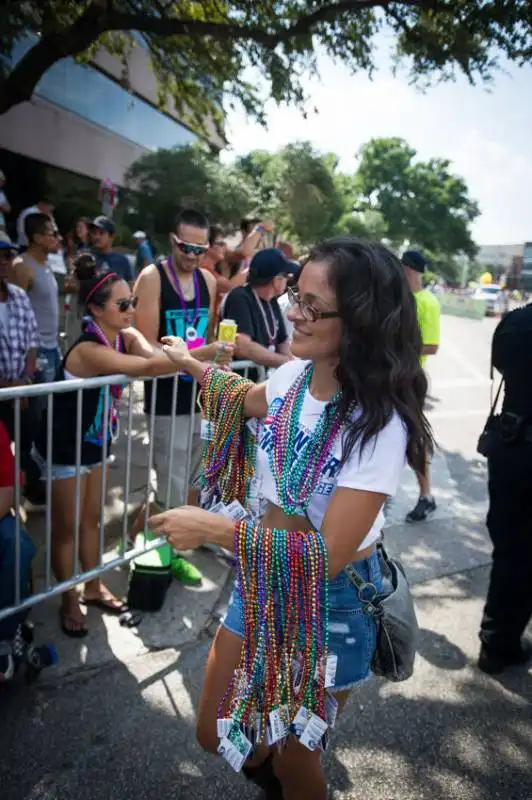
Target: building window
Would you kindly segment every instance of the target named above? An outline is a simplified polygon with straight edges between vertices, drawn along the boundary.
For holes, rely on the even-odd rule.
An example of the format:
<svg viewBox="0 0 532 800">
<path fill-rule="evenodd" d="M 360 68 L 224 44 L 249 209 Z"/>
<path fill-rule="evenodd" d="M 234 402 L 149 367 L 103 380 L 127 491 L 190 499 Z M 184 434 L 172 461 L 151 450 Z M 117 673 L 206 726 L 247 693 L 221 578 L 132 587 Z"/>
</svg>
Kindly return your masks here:
<svg viewBox="0 0 532 800">
<path fill-rule="evenodd" d="M 149 150 L 184 146 L 196 142 L 197 136 L 180 123 L 159 111 L 143 100 L 132 95 L 112 80 L 89 66 L 77 64 L 72 58 L 66 58 L 55 64 L 41 79 L 36 88 L 36 96 L 48 101 Z M 12 53 L 11 63 L 19 61 L 35 41 L 35 37 L 27 37 L 17 42 Z"/>
</svg>

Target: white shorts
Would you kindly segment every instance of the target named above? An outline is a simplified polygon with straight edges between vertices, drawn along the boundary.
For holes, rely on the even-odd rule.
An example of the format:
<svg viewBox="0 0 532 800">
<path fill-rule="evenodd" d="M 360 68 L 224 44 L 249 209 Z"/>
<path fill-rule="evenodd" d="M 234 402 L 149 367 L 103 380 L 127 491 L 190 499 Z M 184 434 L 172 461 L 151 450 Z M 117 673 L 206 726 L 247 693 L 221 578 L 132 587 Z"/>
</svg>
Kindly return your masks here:
<svg viewBox="0 0 532 800">
<path fill-rule="evenodd" d="M 173 443 L 171 442 L 172 418 L 168 416 L 155 416 L 153 451 L 154 466 L 157 478 L 156 501 L 161 505 L 165 507 L 168 487 L 170 483 L 170 494 L 168 507 L 176 507 L 187 503 L 189 489 L 197 478 L 201 463 L 203 444 L 200 434 L 201 426 L 201 419 L 200 414 L 194 415 L 190 460 L 190 465 L 187 464 L 191 415 L 175 416 L 174 435 Z"/>
</svg>

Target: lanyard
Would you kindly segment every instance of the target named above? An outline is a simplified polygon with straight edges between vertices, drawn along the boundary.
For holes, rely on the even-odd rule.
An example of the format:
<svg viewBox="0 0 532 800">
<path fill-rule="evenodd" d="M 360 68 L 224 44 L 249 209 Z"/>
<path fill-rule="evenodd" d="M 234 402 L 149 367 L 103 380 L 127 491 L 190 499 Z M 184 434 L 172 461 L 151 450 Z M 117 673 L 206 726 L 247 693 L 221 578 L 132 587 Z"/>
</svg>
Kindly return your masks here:
<svg viewBox="0 0 532 800">
<path fill-rule="evenodd" d="M 269 342 L 270 347 L 276 343 L 278 328 L 278 324 L 274 312 L 269 303 L 268 304 L 268 310 L 271 315 L 272 327 L 269 323 L 262 302 L 254 290 L 252 291 L 262 316 Z"/>
<path fill-rule="evenodd" d="M 194 284 L 194 308 L 192 311 L 192 317 L 189 316 L 189 310 L 188 305 L 181 288 L 180 281 L 174 266 L 171 255 L 167 259 L 167 264 L 171 274 L 174 287 L 180 301 L 184 315 L 185 323 L 188 326 L 194 326 L 197 321 L 199 313 L 200 295 L 200 291 L 198 275 L 196 269 L 193 276 Z"/>
</svg>

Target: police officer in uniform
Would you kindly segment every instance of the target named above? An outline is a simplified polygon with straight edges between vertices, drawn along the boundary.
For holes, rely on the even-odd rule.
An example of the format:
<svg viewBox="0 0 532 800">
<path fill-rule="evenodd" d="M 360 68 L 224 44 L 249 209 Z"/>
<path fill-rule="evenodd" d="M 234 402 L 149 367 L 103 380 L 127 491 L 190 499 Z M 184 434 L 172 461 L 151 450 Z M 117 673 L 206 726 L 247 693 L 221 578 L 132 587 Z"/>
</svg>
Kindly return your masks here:
<svg viewBox="0 0 532 800">
<path fill-rule="evenodd" d="M 492 364 L 501 374 L 504 381 L 504 399 L 500 417 L 496 417 L 488 435 L 489 507 L 487 525 L 493 545 L 493 561 L 487 598 L 480 630 L 481 648 L 478 665 L 481 670 L 489 674 L 498 674 L 508 667 L 526 664 L 532 653 L 532 648 L 522 638 L 532 615 L 532 305 L 511 312 L 502 319 L 495 331 L 492 344 Z"/>
</svg>

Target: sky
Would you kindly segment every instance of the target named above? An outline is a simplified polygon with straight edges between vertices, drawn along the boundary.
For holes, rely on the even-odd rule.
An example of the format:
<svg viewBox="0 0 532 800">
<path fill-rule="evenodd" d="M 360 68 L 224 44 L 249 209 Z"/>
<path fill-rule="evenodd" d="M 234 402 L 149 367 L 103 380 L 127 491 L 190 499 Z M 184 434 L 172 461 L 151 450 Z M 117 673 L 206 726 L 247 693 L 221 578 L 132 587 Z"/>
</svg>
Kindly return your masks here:
<svg viewBox="0 0 532 800">
<path fill-rule="evenodd" d="M 374 137 L 400 136 L 417 150 L 420 158 L 447 158 L 452 162 L 451 170 L 466 179 L 471 197 L 478 201 L 482 213 L 473 225 L 472 232 L 477 244 L 517 244 L 532 240 L 532 211 L 529 199 L 532 192 L 532 67 L 518 68 L 511 66 L 496 74 L 494 84 L 488 89 L 481 85 L 472 86 L 464 79 L 430 88 L 424 93 L 410 85 L 405 75 L 394 77 L 389 69 L 381 67 L 371 80 L 363 73 L 351 75 L 345 66 L 333 63 L 327 56 L 320 56 L 320 78 L 309 78 L 304 83 L 309 98 L 308 109 L 317 108 L 318 114 L 310 112 L 306 120 L 296 108 L 267 103 L 267 128 L 250 122 L 243 111 L 227 112 L 227 133 L 231 148 L 223 156 L 227 161 L 252 149 L 276 150 L 290 142 L 307 139 L 320 151 L 337 153 L 342 171 L 353 172 L 356 168 L 356 154 L 363 143 Z"/>
</svg>

